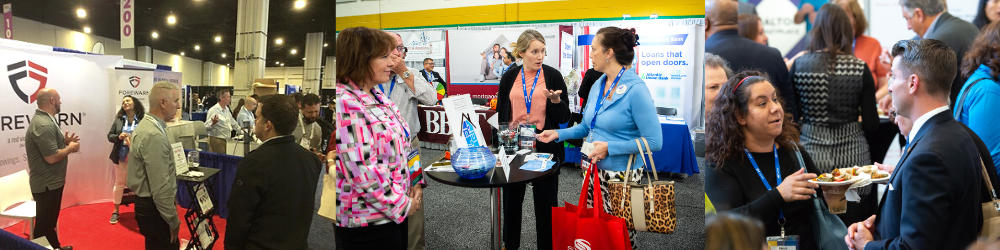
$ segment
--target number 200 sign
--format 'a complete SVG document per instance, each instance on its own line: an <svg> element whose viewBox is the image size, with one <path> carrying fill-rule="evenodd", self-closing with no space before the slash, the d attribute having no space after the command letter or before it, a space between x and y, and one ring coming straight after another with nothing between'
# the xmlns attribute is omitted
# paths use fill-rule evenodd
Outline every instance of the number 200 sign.
<svg viewBox="0 0 1000 250"><path fill-rule="evenodd" d="M134 9L133 0L121 0L121 13L120 17L121 25L121 34L122 48L134 48L134 39L133 35L134 31Z"/></svg>

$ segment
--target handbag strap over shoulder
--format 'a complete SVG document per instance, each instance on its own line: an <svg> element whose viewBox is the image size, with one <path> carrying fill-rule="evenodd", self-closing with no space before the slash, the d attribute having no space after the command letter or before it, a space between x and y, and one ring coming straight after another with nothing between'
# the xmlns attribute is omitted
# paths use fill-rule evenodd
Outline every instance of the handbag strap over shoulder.
<svg viewBox="0 0 1000 250"><path fill-rule="evenodd" d="M796 155L798 162L799 166L802 168L804 173L808 173L808 169L807 169L802 156L801 151L801 150L795 142L791 142L795 150L794 151ZM818 197L817 194L813 194L813 197Z"/></svg>
<svg viewBox="0 0 1000 250"><path fill-rule="evenodd" d="M970 89L980 81L988 79L989 78L980 78L973 82L967 86L965 88L962 95L956 103L954 108L953 106L953 108L957 110L956 115L957 113L956 118L961 115L964 109L964 101L969 92Z"/></svg>
<svg viewBox="0 0 1000 250"><path fill-rule="evenodd" d="M986 171L985 165L981 157L980 156L981 168L983 171L983 178L989 189L992 197L993 203L995 209L1000 210L1000 200L998 200L997 196L990 179L989 178L989 172Z"/></svg>

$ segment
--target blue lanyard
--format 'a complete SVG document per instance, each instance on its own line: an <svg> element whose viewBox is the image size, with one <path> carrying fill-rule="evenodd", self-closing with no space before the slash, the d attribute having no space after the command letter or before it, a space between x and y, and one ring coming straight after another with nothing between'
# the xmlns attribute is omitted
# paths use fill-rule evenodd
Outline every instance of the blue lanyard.
<svg viewBox="0 0 1000 250"><path fill-rule="evenodd" d="M771 186L765 178L750 152L745 148L744 150L746 154L749 158L759 177L769 192L772 188ZM782 180L779 161L777 153L776 146L772 146L774 151L774 159L776 171L777 185L781 184ZM783 218L783 212L779 211L779 219Z"/></svg>
<svg viewBox="0 0 1000 250"><path fill-rule="evenodd" d="M530 119L532 96L536 86L537 86L537 82L541 71L541 67L536 73L534 82L531 89L531 93L530 94L527 92L526 81L524 78L526 78L526 75L524 73L524 69L522 66L522 90L524 94L525 104L527 109L527 113Z"/></svg>
<svg viewBox="0 0 1000 250"><path fill-rule="evenodd" d="M428 82L433 82L435 79L431 73L425 70L424 72L425 76L428 80Z"/></svg>
<svg viewBox="0 0 1000 250"><path fill-rule="evenodd" d="M391 97L391 92L394 90L394 86L396 81L396 76L394 75L391 80L391 82L390 89L388 93L386 93L382 84L377 85L379 86L379 87L382 91L384 93L388 96Z"/></svg>
<svg viewBox="0 0 1000 250"><path fill-rule="evenodd" d="M590 129L595 129L597 113L601 108L606 98L605 93L606 81L602 81L600 97L597 103L596 107L594 107L594 114L592 118ZM613 89L617 86L618 82L626 69L624 66L616 77L611 88ZM610 95L611 91L609 90L607 94Z"/></svg>

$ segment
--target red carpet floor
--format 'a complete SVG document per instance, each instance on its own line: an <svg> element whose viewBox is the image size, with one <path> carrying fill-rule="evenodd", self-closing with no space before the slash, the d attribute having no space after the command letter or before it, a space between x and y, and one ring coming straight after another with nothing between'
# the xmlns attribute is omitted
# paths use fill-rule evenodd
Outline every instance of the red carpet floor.
<svg viewBox="0 0 1000 250"><path fill-rule="evenodd" d="M113 207L113 203L104 203L76 206L62 210L59 219L59 237L62 245L72 245L75 249L84 250L99 249L103 250L128 249L143 249L144 239L140 233L134 217L134 206L121 206L119 222L112 226L109 221ZM220 235L212 249L223 249L226 221L216 215L213 219ZM181 222L179 235L182 247L187 240L191 238L183 217L187 209L177 206ZM4 229L10 232L28 238L23 232L24 221Z"/></svg>

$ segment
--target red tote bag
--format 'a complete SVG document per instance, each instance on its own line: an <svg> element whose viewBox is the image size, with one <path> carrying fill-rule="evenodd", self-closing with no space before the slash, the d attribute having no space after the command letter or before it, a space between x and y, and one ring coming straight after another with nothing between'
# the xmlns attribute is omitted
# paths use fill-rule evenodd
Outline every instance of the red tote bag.
<svg viewBox="0 0 1000 250"><path fill-rule="evenodd" d="M597 170L592 163L584 181L577 207L565 201L565 207L552 207L553 243L553 249L584 250L632 250L629 240L626 221L604 211ZM589 183L593 183L594 208L587 208L586 201L586 193Z"/></svg>

